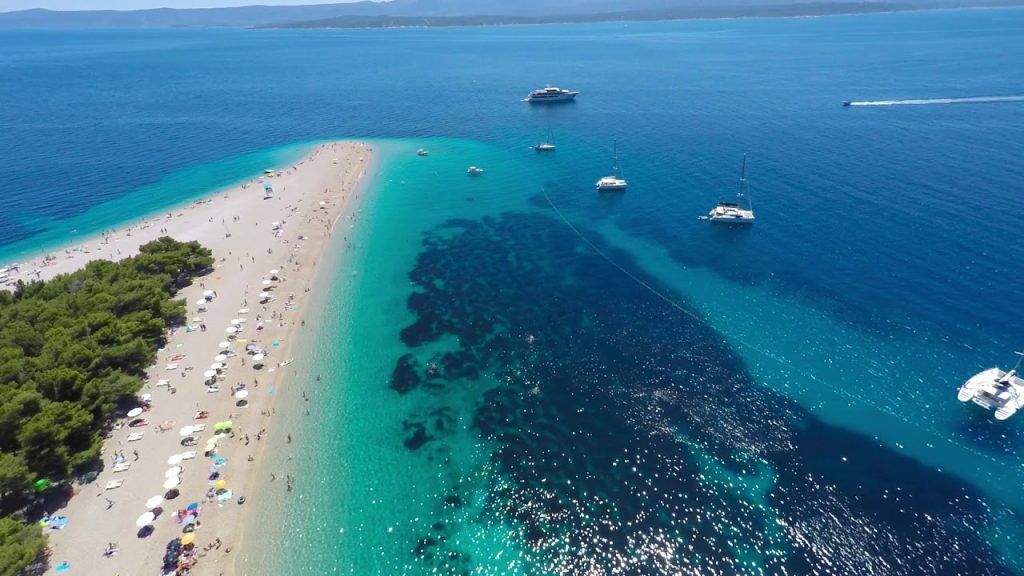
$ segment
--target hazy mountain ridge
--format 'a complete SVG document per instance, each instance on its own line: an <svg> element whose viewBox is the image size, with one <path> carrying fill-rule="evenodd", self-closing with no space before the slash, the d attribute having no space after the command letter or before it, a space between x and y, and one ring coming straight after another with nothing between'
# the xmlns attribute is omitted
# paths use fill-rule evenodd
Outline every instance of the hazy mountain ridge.
<svg viewBox="0 0 1024 576"><path fill-rule="evenodd" d="M39 9L0 13L0 28L257 27L376 27L399 26L446 26L623 20L643 20L753 16L789 16L871 12L928 8L1023 4L1024 0L814 0L803 2L796 0L590 0L562 0L554 4L548 0L522 0L512 3L507 0L410 0L364 1L350 3L292 6L252 6L225 8L70 11L55 11Z"/></svg>

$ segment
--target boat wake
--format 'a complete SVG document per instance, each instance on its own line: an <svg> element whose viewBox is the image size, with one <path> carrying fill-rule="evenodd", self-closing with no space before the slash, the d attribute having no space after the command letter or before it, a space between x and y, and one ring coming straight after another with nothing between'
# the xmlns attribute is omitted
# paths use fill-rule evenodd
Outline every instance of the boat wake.
<svg viewBox="0 0 1024 576"><path fill-rule="evenodd" d="M1024 102L1024 95L1016 96L980 97L952 98L928 99L885 100L877 101L855 101L848 104L850 106L882 106L905 105L925 105L948 104L983 103Z"/></svg>

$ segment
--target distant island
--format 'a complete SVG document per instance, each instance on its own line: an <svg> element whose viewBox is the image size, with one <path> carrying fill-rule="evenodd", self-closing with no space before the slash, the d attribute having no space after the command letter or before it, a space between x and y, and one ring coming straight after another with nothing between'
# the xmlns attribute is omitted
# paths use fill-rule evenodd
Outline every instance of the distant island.
<svg viewBox="0 0 1024 576"><path fill-rule="evenodd" d="M958 8L1022 6L1024 0L823 0L804 2L789 0L726 0L722 3L705 0L566 0L555 5L541 0L521 0L513 4L496 0L391 0L296 6L248 6L232 8L65 11L35 9L0 13L0 28L203 28L222 27L245 28L361 28L438 27L693 19L799 17Z"/></svg>

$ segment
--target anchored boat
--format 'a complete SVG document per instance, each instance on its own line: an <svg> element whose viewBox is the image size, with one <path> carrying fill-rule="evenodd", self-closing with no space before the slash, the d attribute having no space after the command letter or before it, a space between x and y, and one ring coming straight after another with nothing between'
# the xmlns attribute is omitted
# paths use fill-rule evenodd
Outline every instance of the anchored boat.
<svg viewBox="0 0 1024 576"><path fill-rule="evenodd" d="M982 371L970 378L960 387L957 397L961 402L971 402L988 410L994 410L996 419L1001 421L1009 418L1024 406L1024 381L1018 375L1018 371L1024 358L1024 352L1015 352L1020 357L1014 367L1008 373L996 367Z"/></svg>

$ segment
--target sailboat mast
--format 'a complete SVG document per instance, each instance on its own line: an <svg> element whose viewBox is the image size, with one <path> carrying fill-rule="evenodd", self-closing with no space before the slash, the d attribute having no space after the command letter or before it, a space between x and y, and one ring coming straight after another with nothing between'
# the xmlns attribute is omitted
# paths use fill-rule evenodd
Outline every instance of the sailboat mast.
<svg viewBox="0 0 1024 576"><path fill-rule="evenodd" d="M741 172L741 177L739 181L739 188L737 194L737 200L738 200L745 195L746 187L746 179L745 172L746 168L747 154L743 154L743 158ZM748 209L752 211L752 201L747 193Z"/></svg>

